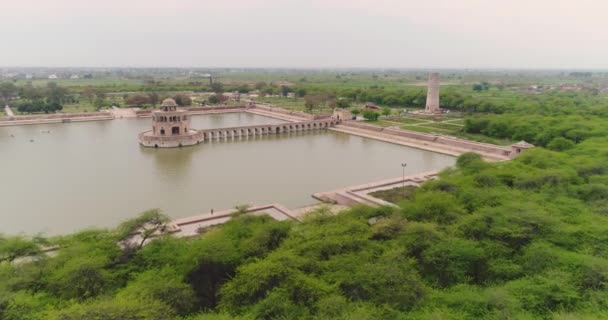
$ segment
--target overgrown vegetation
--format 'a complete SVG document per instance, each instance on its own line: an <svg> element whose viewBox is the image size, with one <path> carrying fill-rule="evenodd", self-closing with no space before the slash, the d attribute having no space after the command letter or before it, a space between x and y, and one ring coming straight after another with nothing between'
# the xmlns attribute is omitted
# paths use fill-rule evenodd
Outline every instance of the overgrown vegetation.
<svg viewBox="0 0 608 320"><path fill-rule="evenodd" d="M90 230L52 240L62 248L51 258L25 246L22 254L36 256L31 262L2 263L0 267L0 314L3 319L133 319L137 318L160 319L198 315L197 319L275 318L294 319L515 319L551 319L606 318L608 296L608 187L608 149L603 138L590 138L567 151L555 152L539 148L528 151L512 162L485 163L475 154L465 154L458 159L457 168L445 170L439 180L427 182L398 208L355 208L338 215L317 213L301 223L275 221L268 217L239 216L223 226L209 230L198 238L181 239L165 236L127 255L117 244L132 228L128 222L116 231ZM0 240L3 257L13 256L6 253L10 237Z"/></svg>
<svg viewBox="0 0 608 320"><path fill-rule="evenodd" d="M410 186L405 186L384 190L376 191L369 194L373 196L392 203L398 203L404 200L408 200L413 197L417 187L409 185Z"/></svg>

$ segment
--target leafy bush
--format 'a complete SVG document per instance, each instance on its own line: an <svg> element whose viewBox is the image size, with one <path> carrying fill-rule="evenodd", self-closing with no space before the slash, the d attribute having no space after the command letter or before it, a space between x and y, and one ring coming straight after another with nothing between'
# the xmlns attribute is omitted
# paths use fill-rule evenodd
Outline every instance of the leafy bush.
<svg viewBox="0 0 608 320"><path fill-rule="evenodd" d="M377 111L367 109L363 111L363 116L366 120L371 121L376 121L379 117L380 115Z"/></svg>

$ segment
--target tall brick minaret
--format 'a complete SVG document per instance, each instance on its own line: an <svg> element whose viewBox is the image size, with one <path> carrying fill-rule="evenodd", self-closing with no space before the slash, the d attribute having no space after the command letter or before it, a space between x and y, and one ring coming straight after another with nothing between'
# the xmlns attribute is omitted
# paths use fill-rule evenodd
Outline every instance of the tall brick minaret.
<svg viewBox="0 0 608 320"><path fill-rule="evenodd" d="M439 96L439 89L440 85L439 80L439 73L429 73L429 77L428 84L426 104L425 112L430 113L440 113Z"/></svg>

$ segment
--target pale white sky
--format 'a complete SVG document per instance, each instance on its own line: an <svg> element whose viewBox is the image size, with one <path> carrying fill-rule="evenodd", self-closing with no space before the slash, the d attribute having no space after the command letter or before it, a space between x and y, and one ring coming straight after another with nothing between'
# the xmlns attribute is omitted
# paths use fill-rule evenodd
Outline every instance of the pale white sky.
<svg viewBox="0 0 608 320"><path fill-rule="evenodd" d="M381 0L147 0L0 0L0 66L192 67L356 67L449 68L608 68L608 0Z"/></svg>

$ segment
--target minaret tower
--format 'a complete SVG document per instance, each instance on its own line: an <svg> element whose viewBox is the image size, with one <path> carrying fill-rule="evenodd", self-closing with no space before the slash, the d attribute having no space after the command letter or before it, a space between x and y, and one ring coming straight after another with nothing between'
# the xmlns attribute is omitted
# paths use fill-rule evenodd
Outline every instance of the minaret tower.
<svg viewBox="0 0 608 320"><path fill-rule="evenodd" d="M427 113L440 113L439 95L440 83L439 77L439 73L429 73L428 83L426 104L425 111Z"/></svg>

